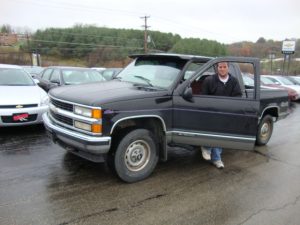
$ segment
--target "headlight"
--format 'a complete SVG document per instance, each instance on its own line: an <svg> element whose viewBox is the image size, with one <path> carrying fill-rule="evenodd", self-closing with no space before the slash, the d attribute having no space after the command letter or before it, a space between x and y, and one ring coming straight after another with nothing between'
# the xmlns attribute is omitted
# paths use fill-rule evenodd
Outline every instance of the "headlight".
<svg viewBox="0 0 300 225"><path fill-rule="evenodd" d="M91 125L89 124L77 121L75 121L74 124L75 127L81 129L89 131L91 131Z"/></svg>
<svg viewBox="0 0 300 225"><path fill-rule="evenodd" d="M77 121L75 121L74 124L75 127L81 129L95 133L101 133L102 131L102 125L100 124L89 124Z"/></svg>
<svg viewBox="0 0 300 225"><path fill-rule="evenodd" d="M41 103L40 104L41 106L45 106L49 105L49 97L46 95L41 98Z"/></svg>
<svg viewBox="0 0 300 225"><path fill-rule="evenodd" d="M87 108L79 106L75 106L74 108L74 112L79 115L81 115L87 117L91 117L92 113L92 109Z"/></svg>
<svg viewBox="0 0 300 225"><path fill-rule="evenodd" d="M87 117L99 119L103 118L102 117L102 113L100 109L92 109L84 107L79 106L75 106L74 109L75 114L81 115Z"/></svg>

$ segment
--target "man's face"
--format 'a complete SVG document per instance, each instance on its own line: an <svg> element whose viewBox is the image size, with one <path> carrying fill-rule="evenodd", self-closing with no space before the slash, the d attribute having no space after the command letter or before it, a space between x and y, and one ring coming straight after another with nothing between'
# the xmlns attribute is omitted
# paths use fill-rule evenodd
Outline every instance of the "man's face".
<svg viewBox="0 0 300 225"><path fill-rule="evenodd" d="M219 65L218 66L217 68L219 76L223 78L227 78L226 77L228 74L228 70L229 70L227 62L221 62L217 64Z"/></svg>

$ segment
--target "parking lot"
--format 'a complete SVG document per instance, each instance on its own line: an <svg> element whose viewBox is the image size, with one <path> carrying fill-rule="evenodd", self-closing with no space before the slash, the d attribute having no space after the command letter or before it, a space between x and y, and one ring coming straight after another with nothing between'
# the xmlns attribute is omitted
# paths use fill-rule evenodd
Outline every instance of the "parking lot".
<svg viewBox="0 0 300 225"><path fill-rule="evenodd" d="M159 163L153 174L146 180L132 184L126 184L119 180L108 168L105 164L97 164L69 154L48 139L42 126L0 128L0 225L8 225L51 224L55 225L78 224L173 224L244 224L299 224L300 216L300 152L299 148L300 140L300 104L296 103L288 117L275 124L273 135L267 146L258 148L254 151L240 151L225 149L223 158L225 163L225 170L218 170L202 159L200 151L193 149L170 148L170 157L168 161Z"/></svg>

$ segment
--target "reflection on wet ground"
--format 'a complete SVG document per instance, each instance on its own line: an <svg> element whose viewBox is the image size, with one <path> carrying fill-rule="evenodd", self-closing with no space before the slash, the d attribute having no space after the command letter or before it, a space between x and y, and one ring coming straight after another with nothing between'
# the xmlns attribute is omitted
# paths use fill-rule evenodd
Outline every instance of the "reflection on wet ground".
<svg viewBox="0 0 300 225"><path fill-rule="evenodd" d="M169 160L158 165L153 174L149 179L133 184L126 184L120 181L115 175L104 163L97 164L67 153L48 139L43 126L19 127L0 129L0 225L52 224L56 225L75 224L229 224L297 224L300 218L299 214L300 208L300 166L299 137L300 131L296 125L300 123L300 109L297 104L292 110L292 114L286 119L279 122L275 125L274 134L268 146L257 148L255 152L230 150L226 149L223 156L226 168L222 170L217 170L202 159L200 153L197 149L169 148Z"/></svg>

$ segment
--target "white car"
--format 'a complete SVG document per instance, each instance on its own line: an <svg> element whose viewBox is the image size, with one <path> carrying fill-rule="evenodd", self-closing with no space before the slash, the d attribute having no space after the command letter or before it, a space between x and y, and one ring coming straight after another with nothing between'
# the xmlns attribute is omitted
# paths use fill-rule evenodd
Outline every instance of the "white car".
<svg viewBox="0 0 300 225"><path fill-rule="evenodd" d="M49 99L47 93L39 87L28 73L24 71L22 67L13 65L0 64L0 128L4 126L14 126L36 124L43 123L42 114L47 111L48 107Z"/></svg>
<svg viewBox="0 0 300 225"><path fill-rule="evenodd" d="M273 83L281 86L284 87L290 88L296 91L299 96L300 96L300 86L298 85L293 84L292 82L283 76L269 75L260 75L263 77L267 78L273 82Z"/></svg>

